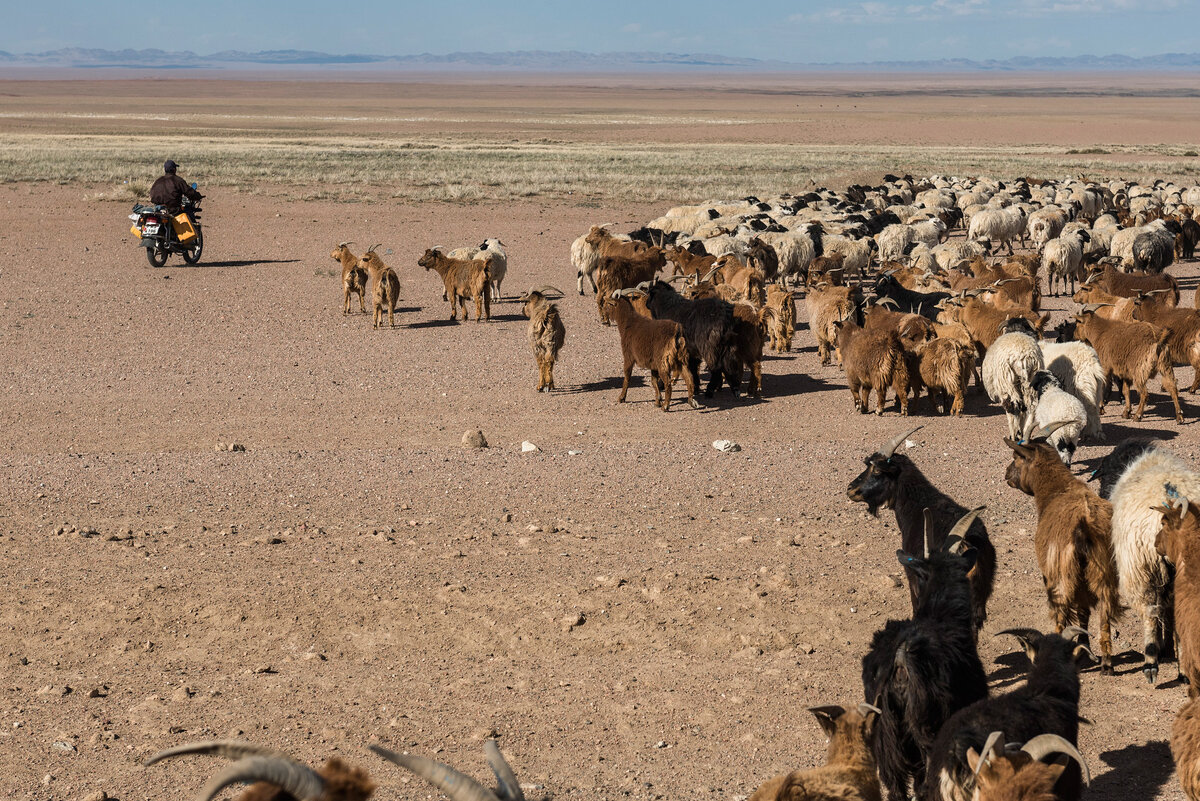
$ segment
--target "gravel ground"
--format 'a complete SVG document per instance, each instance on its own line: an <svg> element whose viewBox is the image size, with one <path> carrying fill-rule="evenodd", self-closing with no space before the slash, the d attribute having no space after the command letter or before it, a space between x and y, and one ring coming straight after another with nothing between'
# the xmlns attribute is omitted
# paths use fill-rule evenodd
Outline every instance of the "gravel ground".
<svg viewBox="0 0 1200 801"><path fill-rule="evenodd" d="M855 415L840 371L819 365L807 327L797 332L795 352L766 359L763 400L713 403L663 414L640 383L621 407L618 335L597 323L593 298L574 295L568 244L592 222L643 223L662 207L583 207L533 200L501 205L344 205L214 191L206 203L203 265L151 269L129 237L125 204L80 202L80 187L0 186L0 431L0 535L3 539L0 620L0 796L78 800L101 790L122 801L189 796L215 765L202 757L139 768L152 751L189 740L235 735L316 762L336 753L369 767L381 784L377 798L430 798L433 792L365 751L368 742L433 755L483 779L482 738L496 734L532 798L742 798L773 773L822 761L825 740L804 707L861 700L860 659L873 630L909 611L890 513L875 519L844 496L864 457L904 426L925 423L908 452L937 484L968 506L982 504L999 557L996 591L980 648L995 691L1018 682L1026 663L1012 639L992 636L1006 626L1050 626L1030 535L1036 523L1031 499L1004 485L1003 414L972 394L962 419L937 417L923 398L908 419ZM1167 743L1172 716L1187 696L1170 665L1152 688L1138 671L1140 620L1127 616L1117 635L1118 676L1083 675L1081 748L1095 776L1088 799L1180 798ZM415 266L424 246L471 244L493 235L510 245L506 296L545 282L572 292L559 303L569 332L553 395L541 395L517 302L494 304L491 323L450 323L438 280ZM340 276L328 250L342 238L385 246L404 286L396 330L371 331L369 314L341 315ZM1184 458L1199 462L1195 398L1184 398L1188 424L1177 426L1157 393L1142 423L1122 421L1111 403L1103 420L1110 445L1134 434L1162 437ZM464 451L461 435L478 427L492 447ZM1171 268L1191 294L1200 270L1192 263ZM1108 446L1082 447L1076 470L1086 472ZM715 439L738 441L740 453L718 454Z"/></svg>

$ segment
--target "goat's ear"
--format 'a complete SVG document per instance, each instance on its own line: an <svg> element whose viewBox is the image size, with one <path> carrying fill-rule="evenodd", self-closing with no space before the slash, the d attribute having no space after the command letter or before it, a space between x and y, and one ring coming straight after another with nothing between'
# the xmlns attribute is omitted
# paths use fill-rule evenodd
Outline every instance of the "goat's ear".
<svg viewBox="0 0 1200 801"><path fill-rule="evenodd" d="M968 548L961 553L961 555L966 564L966 569L968 572L973 569L978 559L978 551L973 548Z"/></svg>
<svg viewBox="0 0 1200 801"><path fill-rule="evenodd" d="M966 755L967 762L970 769L974 774L978 774L981 766L980 763L981 759L979 753L973 748L969 748Z"/></svg>
<svg viewBox="0 0 1200 801"><path fill-rule="evenodd" d="M843 707L835 705L814 707L808 709L814 715L827 737L832 738L836 730L836 720L846 713Z"/></svg>

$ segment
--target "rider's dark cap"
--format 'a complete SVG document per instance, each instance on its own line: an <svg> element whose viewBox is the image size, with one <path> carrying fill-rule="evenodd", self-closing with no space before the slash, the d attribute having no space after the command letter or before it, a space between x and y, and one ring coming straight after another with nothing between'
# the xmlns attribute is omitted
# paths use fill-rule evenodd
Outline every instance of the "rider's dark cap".
<svg viewBox="0 0 1200 801"><path fill-rule="evenodd" d="M168 159L164 164L164 173L172 173L176 172L177 168L177 164L172 160Z"/></svg>

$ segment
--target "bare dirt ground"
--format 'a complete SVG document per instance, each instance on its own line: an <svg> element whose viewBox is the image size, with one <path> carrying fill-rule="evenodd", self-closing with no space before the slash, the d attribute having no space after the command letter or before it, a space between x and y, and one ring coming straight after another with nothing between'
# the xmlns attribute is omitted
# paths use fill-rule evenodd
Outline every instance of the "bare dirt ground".
<svg viewBox="0 0 1200 801"><path fill-rule="evenodd" d="M1032 545L1033 501L1004 484L1003 415L973 395L961 420L938 417L923 398L909 419L855 415L840 371L819 365L808 330L798 331L795 352L766 360L762 401L718 399L697 410L657 411L642 384L618 407L620 360L616 331L598 325L593 298L574 295L568 244L593 221L632 227L662 212L662 204L575 204L537 198L501 204L287 202L269 194L208 190L203 264L150 269L129 235L125 204L82 201L91 186L0 185L0 566L0 796L73 800L101 790L122 801L190 796L215 766L201 757L143 769L137 763L157 749L198 738L234 736L285 750L314 763L336 753L370 768L381 784L377 798L428 798L434 793L366 752L368 742L435 756L484 779L481 739L496 734L532 798L739 798L776 772L821 762L825 743L805 706L861 701L860 658L873 631L910 610L894 554L899 536L887 511L876 521L843 494L865 456L906 425L926 424L909 453L936 483L966 505L982 504L1001 561L981 653L997 692L1019 681L1025 662L1001 628L1050 625ZM1166 742L1172 717L1187 695L1169 665L1152 688L1137 669L1141 622L1130 615L1120 627L1118 676L1083 675L1081 748L1095 777L1088 799L1181 798ZM496 235L510 246L506 297L545 282L571 292L559 304L569 332L553 395L539 395L517 302L497 303L490 323L449 323L438 280L415 266L424 246L471 244ZM344 317L331 246L344 238L388 246L404 286L396 330L371 331L369 314ZM1113 403L1103 418L1110 445L1135 434L1163 437L1182 458L1200 463L1196 397L1184 397L1188 423L1177 427L1157 392L1142 424L1121 420ZM1189 306L1200 269L1192 263L1175 266ZM459 438L479 427L492 447L464 451ZM1083 447L1076 468L1083 474L1108 447ZM738 441L741 453L718 454L712 440ZM1069 302L1050 298L1056 324ZM246 452L214 451L235 442Z"/></svg>

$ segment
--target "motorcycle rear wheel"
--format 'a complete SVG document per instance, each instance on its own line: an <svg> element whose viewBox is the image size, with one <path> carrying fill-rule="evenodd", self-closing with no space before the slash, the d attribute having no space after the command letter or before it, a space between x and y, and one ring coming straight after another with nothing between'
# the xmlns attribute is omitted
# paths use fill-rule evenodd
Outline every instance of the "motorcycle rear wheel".
<svg viewBox="0 0 1200 801"><path fill-rule="evenodd" d="M145 248L147 259L151 266L158 268L163 267L166 263L169 254L165 248L151 247Z"/></svg>
<svg viewBox="0 0 1200 801"><path fill-rule="evenodd" d="M183 251L182 254L185 261L188 265L193 265L199 262L203 251L203 238L202 231L199 226L196 226L196 235L195 244Z"/></svg>

